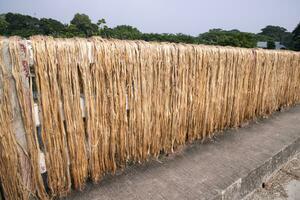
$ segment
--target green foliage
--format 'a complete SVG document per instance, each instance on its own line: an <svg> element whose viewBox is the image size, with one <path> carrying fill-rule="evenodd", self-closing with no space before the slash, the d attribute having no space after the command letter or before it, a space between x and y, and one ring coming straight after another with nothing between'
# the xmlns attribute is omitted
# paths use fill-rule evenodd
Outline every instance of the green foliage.
<svg viewBox="0 0 300 200"><path fill-rule="evenodd" d="M293 50L298 51L300 51L300 36L298 36L298 37L294 39L293 48Z"/></svg>
<svg viewBox="0 0 300 200"><path fill-rule="evenodd" d="M293 44L293 37L292 33L288 32L282 36L281 43L282 44L288 48L291 49Z"/></svg>
<svg viewBox="0 0 300 200"><path fill-rule="evenodd" d="M5 15L0 15L0 35L7 35L5 33L9 24L8 23L5 19Z"/></svg>
<svg viewBox="0 0 300 200"><path fill-rule="evenodd" d="M105 26L106 22L106 21L103 17L101 20L100 18L97 22L97 24L99 28L100 29L104 28L106 25Z"/></svg>
<svg viewBox="0 0 300 200"><path fill-rule="evenodd" d="M121 25L111 28L106 25L105 19L99 19L96 24L92 22L88 15L76 13L70 23L71 24L63 24L55 19L47 18L43 18L39 19L31 16L11 13L0 14L0 35L10 36L14 35L18 35L22 37L28 37L39 34L48 35L55 37L88 37L96 35L106 38L112 38L132 40L139 40L165 42L182 43L199 44L218 45L251 48L256 47L257 41L268 41L269 48L274 48L274 41L279 41L288 48L298 50L300 50L300 23L292 33L287 32L285 28L278 26L273 26L269 25L262 29L261 33L256 34L244 32L235 29L227 31L220 29L212 29L196 37L180 33L176 34L171 34L165 33L161 34L155 33L143 33L136 28L128 25Z"/></svg>
<svg viewBox="0 0 300 200"><path fill-rule="evenodd" d="M293 34L293 38L299 36L300 36L300 22L295 28L292 33Z"/></svg>
<svg viewBox="0 0 300 200"><path fill-rule="evenodd" d="M300 51L300 22L295 29L294 29L292 33L293 43L293 49L297 51Z"/></svg>
<svg viewBox="0 0 300 200"><path fill-rule="evenodd" d="M40 27L44 35L50 35L56 37L63 35L66 30L66 26L64 25L60 22L56 20L49 18L50 19L44 18L43 17L40 21Z"/></svg>
<svg viewBox="0 0 300 200"><path fill-rule="evenodd" d="M256 46L257 40L255 34L243 32L238 31L240 30L235 30L227 31L220 29L212 29L205 33L199 35L199 41L203 42L205 44L216 45L229 46L240 47L253 48Z"/></svg>
<svg viewBox="0 0 300 200"><path fill-rule="evenodd" d="M98 26L97 24L93 24L90 19L88 15L82 14L77 13L71 21L71 25L75 25L77 29L75 32L77 33L79 30L79 35L82 35L82 32L85 36L89 37L93 35L97 35L98 33ZM70 29L73 30L73 27Z"/></svg>
<svg viewBox="0 0 300 200"><path fill-rule="evenodd" d="M103 31L102 34L106 37L121 39L136 40L141 39L141 36L142 34L138 29L131 26L125 25L119 25L121 26L116 26L116 27L112 29L106 28L107 29Z"/></svg>
<svg viewBox="0 0 300 200"><path fill-rule="evenodd" d="M259 40L262 41L268 41L270 40L277 41L289 48L292 46L292 34L285 29L285 28L279 26L275 26L269 25L262 29L261 28L261 33L260 33L257 35L264 36L267 38L264 40Z"/></svg>
<svg viewBox="0 0 300 200"><path fill-rule="evenodd" d="M275 43L274 41L267 41L267 49L275 49L276 48Z"/></svg>
<svg viewBox="0 0 300 200"><path fill-rule="evenodd" d="M167 42L182 43L197 43L197 38L193 37L194 36L186 35L181 33L175 34L171 34L163 33L165 34L148 33L144 33L142 36L142 40L149 41Z"/></svg>
<svg viewBox="0 0 300 200"><path fill-rule="evenodd" d="M282 36L288 31L284 28L279 26L275 26L269 25L270 26L266 26L266 27L260 30L263 32L259 33L259 34L271 37L272 38L276 41L281 41Z"/></svg>
<svg viewBox="0 0 300 200"><path fill-rule="evenodd" d="M273 38L269 36L258 34L256 34L256 37L257 41L269 41L273 40Z"/></svg>
<svg viewBox="0 0 300 200"><path fill-rule="evenodd" d="M71 24L68 26L67 27L64 34L60 37L86 37L85 33L79 29L78 28L76 25L72 24Z"/></svg>
<svg viewBox="0 0 300 200"><path fill-rule="evenodd" d="M40 28L40 20L36 18L26 15L17 14L11 13L7 13L5 16L5 20L6 20L8 24L7 29L5 32L6 35L18 35L24 37L28 37L34 35L42 34L43 33L41 29Z"/></svg>

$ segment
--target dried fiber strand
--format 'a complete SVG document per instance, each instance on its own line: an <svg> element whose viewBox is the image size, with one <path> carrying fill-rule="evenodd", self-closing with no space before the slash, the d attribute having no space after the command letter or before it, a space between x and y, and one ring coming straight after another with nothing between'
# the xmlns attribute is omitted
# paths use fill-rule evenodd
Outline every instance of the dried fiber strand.
<svg viewBox="0 0 300 200"><path fill-rule="evenodd" d="M36 188L38 197L41 199L48 199L47 194L45 190L42 178L40 173L39 162L39 145L37 140L37 136L33 114L33 102L32 91L31 87L29 88L25 88L25 82L28 81L23 74L23 66L20 60L19 55L21 50L20 47L20 38L13 37L9 39L9 48L12 65L12 73L15 80L18 98L21 110L21 113L26 133L27 146L30 158L33 176L33 187Z"/></svg>
<svg viewBox="0 0 300 200"><path fill-rule="evenodd" d="M0 58L0 181L2 185L5 199L29 199L29 195L24 184L22 180L22 168L20 158L18 152L18 146L16 138L12 127L13 117L13 111L11 101L11 92L10 94L11 85L10 81L11 77L11 73L9 73L7 67L4 62L3 56L1 53ZM4 46L4 38L0 38L0 49L3 50Z"/></svg>
<svg viewBox="0 0 300 200"><path fill-rule="evenodd" d="M69 169L69 162L68 157L66 135L63 120L63 114L61 108L61 96L58 84L58 77L57 56L55 49L55 43L52 38L36 37L31 39L34 53L35 69L35 74L37 78L37 84L39 95L40 93L39 104L41 107L41 111L42 137L45 148L45 157L48 175L48 183L52 196L65 196L70 191L71 183Z"/></svg>

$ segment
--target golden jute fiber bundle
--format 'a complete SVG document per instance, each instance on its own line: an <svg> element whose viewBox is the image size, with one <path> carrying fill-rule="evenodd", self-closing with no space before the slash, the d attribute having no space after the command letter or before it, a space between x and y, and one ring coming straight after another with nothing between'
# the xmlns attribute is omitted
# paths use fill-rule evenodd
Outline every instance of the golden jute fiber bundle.
<svg viewBox="0 0 300 200"><path fill-rule="evenodd" d="M39 163L39 147L34 119L33 118L33 109L32 86L32 82L30 82L30 86L29 95L27 92L27 88L25 88L26 80L22 74L23 66L18 55L21 51L20 46L20 39L16 37L11 37L9 40L9 50L11 59L12 69L12 74L14 78L16 85L17 94L21 110L21 113L23 121L28 149L29 158L31 166L31 171L33 174L32 181L33 187L37 192L33 191L33 195L37 194L40 199L47 199L47 194L45 190L44 186L40 172Z"/></svg>
<svg viewBox="0 0 300 200"><path fill-rule="evenodd" d="M26 99L21 77L19 75L21 68L17 53L17 39L11 39L10 52L13 62L14 75L17 85L17 90L27 137L28 149L33 172L34 192L39 199L66 196L72 188L82 190L88 177L97 183L104 175L115 173L117 169L122 169L129 163L140 163L164 153L170 153L187 142L211 137L218 131L241 125L244 121L271 114L281 107L293 105L300 102L300 53L288 51L275 51L226 47L132 41L108 40L97 37L90 38L56 39L49 37L34 36L30 39L32 44L34 65L33 65L39 97L41 132L47 170L49 192L46 194L38 169L38 157L39 148L33 123L31 104L28 108L25 102L33 102ZM5 193L11 198L22 199L20 195L15 196L10 190L17 190L20 194L24 192L18 181L17 177L13 180L16 185L12 185L7 178L0 176ZM13 130L4 135L13 145L2 147L7 151L15 151L16 145L13 139ZM4 170L13 161L6 159L0 170ZM7 106L5 112L1 110L1 116L11 112ZM1 106L6 106L9 102L1 100ZM12 157L16 162L18 157Z"/></svg>
<svg viewBox="0 0 300 200"><path fill-rule="evenodd" d="M45 147L45 157L48 175L48 184L51 191L51 195L56 196L62 196L67 194L70 190L71 184L71 180L69 168L69 164L66 132L63 119L63 114L61 109L61 104L62 100L61 95L61 89L58 84L59 79L58 72L56 46L52 39L48 37L47 44L45 38L37 38L31 42L34 52L42 52L40 54L35 53L35 65L40 67L35 68L35 71L37 79L37 85L40 96L39 99L39 104L42 111L41 116L42 125L41 130L42 139ZM48 59L52 57L56 59Z"/></svg>
<svg viewBox="0 0 300 200"><path fill-rule="evenodd" d="M10 92L11 88L11 75L5 65L3 55L0 56L0 182L6 199L29 199L29 191L27 191L26 187L22 179L22 171L21 160L19 156L18 150L18 146L17 142L12 125L14 115L12 107L11 94ZM4 42L4 38L0 38L0 49L3 50Z"/></svg>

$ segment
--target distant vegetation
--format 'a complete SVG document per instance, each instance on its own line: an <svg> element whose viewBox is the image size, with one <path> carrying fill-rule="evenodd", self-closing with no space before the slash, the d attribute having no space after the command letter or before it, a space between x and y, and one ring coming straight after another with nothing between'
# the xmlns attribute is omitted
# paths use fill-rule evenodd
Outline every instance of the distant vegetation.
<svg viewBox="0 0 300 200"><path fill-rule="evenodd" d="M257 41L266 41L270 49L275 48L274 42L277 41L284 45L287 49L300 50L300 22L293 32L288 32L285 28L278 26L267 26L261 30L259 34L243 32L235 29L233 30L212 29L197 36L193 36L180 33L176 34L171 34L165 33L161 34L155 33L143 33L136 28L128 25L122 25L112 28L107 26L105 19L101 19L94 23L91 20L88 15L77 13L68 25L54 19L48 18L43 18L39 19L31 16L12 13L8 13L0 15L0 35L9 36L16 35L27 38L33 35L47 35L55 37L81 37L100 36L106 38L112 38L134 40L157 41L162 41L179 43L202 44L229 46L251 48L256 47Z"/></svg>

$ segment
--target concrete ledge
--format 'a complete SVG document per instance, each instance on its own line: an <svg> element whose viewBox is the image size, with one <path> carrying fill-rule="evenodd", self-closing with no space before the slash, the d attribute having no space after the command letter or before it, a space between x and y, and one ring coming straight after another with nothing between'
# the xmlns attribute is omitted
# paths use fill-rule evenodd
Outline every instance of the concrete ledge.
<svg viewBox="0 0 300 200"><path fill-rule="evenodd" d="M282 112L276 113L267 119L261 119L251 123L244 128L228 130L209 141L203 143L197 142L189 145L180 151L167 157L163 156L158 160L153 160L144 164L132 166L115 176L107 176L98 185L88 184L86 188L83 192L74 192L66 199L87 199L91 200L102 199L130 199L134 200L141 199L208 199L220 200L231 199L241 199L258 187L274 172L278 169L300 150L300 105Z"/></svg>
<svg viewBox="0 0 300 200"><path fill-rule="evenodd" d="M250 172L247 176L240 179L231 185L222 192L223 193L214 199L242 199L256 189L262 186L262 183L266 182L266 180L286 163L295 155L299 152L300 146L300 137L295 142L287 146L264 163L262 165Z"/></svg>

